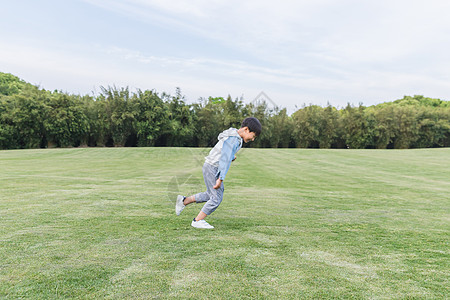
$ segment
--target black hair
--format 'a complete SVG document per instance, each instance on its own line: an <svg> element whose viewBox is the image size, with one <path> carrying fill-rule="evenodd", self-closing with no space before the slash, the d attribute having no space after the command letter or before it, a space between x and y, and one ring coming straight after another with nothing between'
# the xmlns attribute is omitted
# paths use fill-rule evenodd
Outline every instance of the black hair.
<svg viewBox="0 0 450 300"><path fill-rule="evenodd" d="M253 117L247 117L249 118L245 118L242 122L241 128L244 127L248 127L248 128L250 132L253 132L257 135L255 136L259 136L262 130L262 128L261 124L257 118Z"/></svg>

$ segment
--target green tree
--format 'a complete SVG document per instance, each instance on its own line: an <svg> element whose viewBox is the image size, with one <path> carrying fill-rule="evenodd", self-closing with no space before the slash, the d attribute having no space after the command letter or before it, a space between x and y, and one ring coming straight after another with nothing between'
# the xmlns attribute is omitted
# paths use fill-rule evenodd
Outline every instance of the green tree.
<svg viewBox="0 0 450 300"><path fill-rule="evenodd" d="M205 99L200 99L200 102L193 104L193 111L196 117L195 135L194 138L195 144L201 147L210 147L214 146L217 141L218 133L225 129L223 125L223 114L222 107L220 102L212 101L211 102L211 98L207 100Z"/></svg>
<svg viewBox="0 0 450 300"><path fill-rule="evenodd" d="M293 123L290 117L288 116L286 107L277 112L272 115L268 120L264 129L266 131L269 138L268 143L271 148L286 148L290 145L292 137Z"/></svg>
<svg viewBox="0 0 450 300"><path fill-rule="evenodd" d="M128 87L124 88L109 87L107 88L102 87L102 94L96 99L104 103L105 114L106 120L107 140L105 144L109 146L125 146L129 138L136 136L135 120L139 112L138 106L132 97Z"/></svg>
<svg viewBox="0 0 450 300"><path fill-rule="evenodd" d="M137 94L135 95L138 106L139 113L136 117L137 146L154 146L159 138L166 132L169 125L169 110L161 98L153 91L148 90L144 91L138 90Z"/></svg>
<svg viewBox="0 0 450 300"><path fill-rule="evenodd" d="M404 98L391 102L386 102L385 105L391 105L410 106L441 107L449 106L449 102L434 98L429 98L425 97L422 95L414 95L413 97L409 96L404 96Z"/></svg>
<svg viewBox="0 0 450 300"><path fill-rule="evenodd" d="M426 107L421 109L418 124L418 138L412 146L416 148L437 147L446 147L450 146L448 142L450 135L450 107L440 107L436 108Z"/></svg>
<svg viewBox="0 0 450 300"><path fill-rule="evenodd" d="M395 106L385 106L387 107L374 108L374 114L376 122L375 139L375 145L377 149L385 149L392 144L397 130L397 124L395 120L396 116L395 115Z"/></svg>
<svg viewBox="0 0 450 300"><path fill-rule="evenodd" d="M27 83L19 78L13 75L8 73L4 73L0 72L0 95L4 95L7 96L17 94L21 91L26 87L30 87L32 85Z"/></svg>
<svg viewBox="0 0 450 300"><path fill-rule="evenodd" d="M139 91L132 93L128 88L104 87L99 96L78 96L56 91L52 93L25 82L14 75L0 72L0 149L31 148L53 146L62 147L84 145L95 146L213 146L217 141L217 134L230 127L239 127L243 118L253 116L259 119L263 127L261 137L246 147L322 147L379 148L450 147L450 102L418 95L404 97L398 100L368 107L347 105L344 109L338 110L330 105L324 108L315 105L305 106L289 116L286 109L275 108L270 109L266 103L252 103L244 105L243 100L219 97L210 97L192 105L187 104L178 87L174 96L163 93L161 97L154 91Z"/></svg>
<svg viewBox="0 0 450 300"><path fill-rule="evenodd" d="M47 114L44 121L44 127L46 132L46 136L49 146L65 147L72 146L77 146L81 145L86 135L89 131L89 123L88 118L84 113L82 103L80 97L58 92L56 92L47 97L47 105L48 107Z"/></svg>
<svg viewBox="0 0 450 300"><path fill-rule="evenodd" d="M44 120L49 108L46 104L49 96L48 91L40 90L36 87L26 87L22 92L11 96L12 108L10 111L10 122L14 127L14 135L15 143L18 148L34 148L45 147L47 143L45 126L44 125Z"/></svg>
<svg viewBox="0 0 450 300"><path fill-rule="evenodd" d="M228 95L227 100L223 101L220 103L223 109L223 119L224 129L227 129L231 127L240 127L243 117L242 112L243 104L242 100L237 99L233 101L230 95Z"/></svg>
<svg viewBox="0 0 450 300"><path fill-rule="evenodd" d="M328 104L328 106L324 108L320 111L318 123L318 127L319 133L317 139L320 148L330 148L333 143L335 143L338 133L339 114L337 109Z"/></svg>
<svg viewBox="0 0 450 300"><path fill-rule="evenodd" d="M193 139L195 132L194 116L190 105L187 105L184 100L179 89L178 88L175 96L169 98L166 104L168 108L168 115L169 119L166 143L164 143L168 146L193 146Z"/></svg>
<svg viewBox="0 0 450 300"><path fill-rule="evenodd" d="M96 100L96 99L88 95L81 97L83 114L86 116L88 124L87 127L88 130L85 134L82 139L82 146L104 146L108 138L109 134L109 124L107 120L106 111L106 105L105 101L100 100Z"/></svg>
<svg viewBox="0 0 450 300"><path fill-rule="evenodd" d="M292 115L293 122L294 126L293 133L293 137L296 143L297 147L304 148L319 148L319 137L321 128L322 116L322 112L323 108L319 106L315 105L310 105L298 110Z"/></svg>
<svg viewBox="0 0 450 300"><path fill-rule="evenodd" d="M16 128L13 120L12 119L12 113L14 105L9 97L0 97L0 149L14 149L19 148L16 138L17 138L16 133Z"/></svg>
<svg viewBox="0 0 450 300"><path fill-rule="evenodd" d="M414 107L408 106L405 107L399 106L395 108L395 126L396 132L393 140L394 144L394 148L399 149L407 149L419 138L418 133L419 133L417 121L417 111Z"/></svg>
<svg viewBox="0 0 450 300"><path fill-rule="evenodd" d="M347 147L357 149L372 148L375 144L375 132L376 122L375 117L372 112L360 104L359 107L354 107L348 104L346 108L342 110L341 115L341 122L343 130L343 138Z"/></svg>

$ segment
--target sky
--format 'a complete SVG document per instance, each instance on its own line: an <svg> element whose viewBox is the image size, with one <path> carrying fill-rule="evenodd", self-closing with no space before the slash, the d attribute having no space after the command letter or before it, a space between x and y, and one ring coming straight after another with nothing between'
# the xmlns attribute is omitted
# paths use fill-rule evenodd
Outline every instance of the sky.
<svg viewBox="0 0 450 300"><path fill-rule="evenodd" d="M338 107L361 103L367 106L399 99L406 95L419 95L450 101L450 0L280 0L276 1L256 0L68 0L0 0L0 72L10 73L48 90L59 90L73 94L99 94L101 86L127 87L131 89L152 90L174 94L178 86L188 103L198 102L201 97L223 97L242 98L245 103L250 103L263 91L275 104L292 112L304 104L331 105Z"/></svg>

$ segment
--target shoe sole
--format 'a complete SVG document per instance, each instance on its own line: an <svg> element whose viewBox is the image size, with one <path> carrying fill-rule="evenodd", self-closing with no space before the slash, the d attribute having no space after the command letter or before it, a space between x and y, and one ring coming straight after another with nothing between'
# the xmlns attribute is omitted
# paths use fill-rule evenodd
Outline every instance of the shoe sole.
<svg viewBox="0 0 450 300"><path fill-rule="evenodd" d="M192 224L190 225L193 227L199 229L214 229L214 227L213 226L209 227L197 227Z"/></svg>
<svg viewBox="0 0 450 300"><path fill-rule="evenodd" d="M178 211L178 205L180 201L179 199L181 199L179 198L184 196L178 196L176 201L175 210L177 216L179 216L185 207L185 205L178 213L177 209Z"/></svg>

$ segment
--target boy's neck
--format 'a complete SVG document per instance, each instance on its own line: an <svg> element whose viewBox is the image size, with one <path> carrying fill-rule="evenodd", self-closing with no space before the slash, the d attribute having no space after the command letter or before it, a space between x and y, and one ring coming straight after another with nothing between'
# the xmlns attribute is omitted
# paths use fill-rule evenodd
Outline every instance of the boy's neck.
<svg viewBox="0 0 450 300"><path fill-rule="evenodd" d="M245 127L240 127L242 128L238 129L238 133L241 138L243 138L243 134L245 130Z"/></svg>

